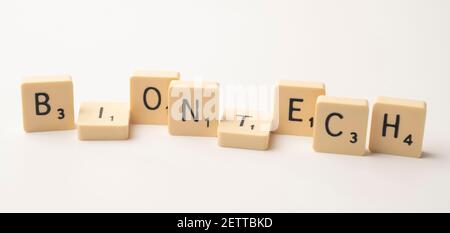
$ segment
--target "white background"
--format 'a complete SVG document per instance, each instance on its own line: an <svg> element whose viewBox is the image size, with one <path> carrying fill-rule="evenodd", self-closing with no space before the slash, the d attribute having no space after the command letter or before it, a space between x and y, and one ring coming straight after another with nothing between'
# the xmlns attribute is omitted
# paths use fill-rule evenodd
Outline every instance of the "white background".
<svg viewBox="0 0 450 233"><path fill-rule="evenodd" d="M424 0L383 0L363 1L359 0L261 1L240 0L166 1L48 1L1 0L0 5L0 88L1 92L0 167L0 211L290 211L450 211L449 102L450 96L450 1ZM74 131L25 134L22 129L20 83L23 76L38 74L70 74L74 78L76 113L82 101L95 100L128 101L130 73L136 68L180 70L183 79L201 76L205 79L218 81L222 86L259 84L272 85L279 79L307 80L325 82L329 95L365 98L371 101L378 95L403 97L428 101L428 110L423 159L375 154L363 157L314 153L311 138L273 135L271 149L265 152L218 147L216 138L179 137L169 136L166 126L132 126L132 137L129 141L100 142L78 141Z"/></svg>

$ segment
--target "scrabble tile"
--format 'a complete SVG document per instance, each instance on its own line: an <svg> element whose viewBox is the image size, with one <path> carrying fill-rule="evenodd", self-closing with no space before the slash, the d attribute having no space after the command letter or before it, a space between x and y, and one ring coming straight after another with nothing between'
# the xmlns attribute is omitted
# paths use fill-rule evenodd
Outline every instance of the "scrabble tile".
<svg viewBox="0 0 450 233"><path fill-rule="evenodd" d="M78 136L80 140L125 140L129 138L129 122L130 114L129 105L126 103L98 102L87 102L81 104L78 119Z"/></svg>
<svg viewBox="0 0 450 233"><path fill-rule="evenodd" d="M24 130L27 132L46 131L59 130L67 130L75 128L74 120L73 85L71 77L62 75L63 76L37 76L25 78L21 86L22 102L23 124Z"/></svg>
<svg viewBox="0 0 450 233"><path fill-rule="evenodd" d="M255 113L248 113L245 111L227 111L221 118L217 131L218 135L218 145L225 147L229 147L249 149L260 150L267 150L269 147L271 123L272 123L272 118L262 117Z"/></svg>
<svg viewBox="0 0 450 233"><path fill-rule="evenodd" d="M135 124L167 124L168 118L168 91L169 85L172 80L179 80L179 73L171 71L135 71L130 79L130 100L131 122Z"/></svg>
<svg viewBox="0 0 450 233"><path fill-rule="evenodd" d="M366 150L366 139L368 120L368 104L367 100L361 99L355 99L336 97L320 96L317 101L316 112L315 116L316 122L313 135L313 146L314 150L320 152L356 155L364 155Z"/></svg>
<svg viewBox="0 0 450 233"><path fill-rule="evenodd" d="M219 118L219 85L215 82L199 82L175 80L170 83L169 90L169 116L168 127L170 135L189 136L205 136L216 137Z"/></svg>
<svg viewBox="0 0 450 233"><path fill-rule="evenodd" d="M426 103L422 101L409 100L396 98L384 97L377 97L373 105L371 128L371 134L369 142L369 149L373 152L400 155L414 157L421 157L422 151L426 115Z"/></svg>
<svg viewBox="0 0 450 233"><path fill-rule="evenodd" d="M281 80L277 85L275 93L275 113L274 117L276 126L276 121L278 118L278 127L273 133L302 136L312 136L313 132L314 117L316 105L316 101L319 96L325 95L325 85L321 83L295 81Z"/></svg>

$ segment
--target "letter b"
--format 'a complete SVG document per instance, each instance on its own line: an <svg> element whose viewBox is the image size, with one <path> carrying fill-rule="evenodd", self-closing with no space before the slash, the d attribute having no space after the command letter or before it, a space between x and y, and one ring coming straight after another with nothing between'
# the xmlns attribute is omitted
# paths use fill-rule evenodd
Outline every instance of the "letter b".
<svg viewBox="0 0 450 233"><path fill-rule="evenodd" d="M35 107L36 115L45 115L49 114L51 110L51 106L49 104L50 96L46 93L40 92L42 93L35 93ZM46 109L43 111L41 111L41 106L42 106ZM42 96L43 98L40 97Z"/></svg>

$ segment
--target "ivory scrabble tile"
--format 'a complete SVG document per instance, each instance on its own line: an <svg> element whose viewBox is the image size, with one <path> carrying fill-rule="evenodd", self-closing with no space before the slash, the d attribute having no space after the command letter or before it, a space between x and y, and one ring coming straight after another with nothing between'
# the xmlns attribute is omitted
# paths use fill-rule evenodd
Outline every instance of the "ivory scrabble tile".
<svg viewBox="0 0 450 233"><path fill-rule="evenodd" d="M23 124L24 130L27 132L45 131L60 130L67 130L75 128L74 119L73 88L73 84L70 76L64 75L59 76L37 76L25 78L21 86L22 102Z"/></svg>
<svg viewBox="0 0 450 233"><path fill-rule="evenodd" d="M410 100L386 97L377 97L373 105L373 109L371 127L371 134L369 144L369 149L373 152L392 154L415 157L421 157L422 151L426 115L426 103L423 101Z"/></svg>
<svg viewBox="0 0 450 233"><path fill-rule="evenodd" d="M275 125L278 118L278 127L274 132L278 134L283 134L303 136L312 136L313 132L314 117L316 105L316 101L319 96L325 95L325 85L321 83L294 81L283 80L278 82L275 93L275 102L274 115Z"/></svg>
<svg viewBox="0 0 450 233"><path fill-rule="evenodd" d="M135 124L167 124L168 120L168 91L169 85L172 80L178 80L180 76L178 72L170 71L135 71L130 79L130 100L131 122Z"/></svg>
<svg viewBox="0 0 450 233"><path fill-rule="evenodd" d="M125 140L129 138L129 128L130 114L129 105L126 103L98 102L87 102L81 104L78 119L78 136L80 140Z"/></svg>
<svg viewBox="0 0 450 233"><path fill-rule="evenodd" d="M367 100L324 96L320 96L317 101L316 112L315 116L316 122L313 135L313 146L314 150L320 152L356 155L364 155L366 150L366 139L368 119L368 104Z"/></svg>
<svg viewBox="0 0 450 233"><path fill-rule="evenodd" d="M168 127L170 135L189 136L205 136L216 137L219 118L219 86L217 82L199 82L175 80L170 83L169 88L169 114Z"/></svg>
<svg viewBox="0 0 450 233"><path fill-rule="evenodd" d="M269 147L271 123L272 123L272 118L262 117L255 113L249 113L242 111L235 112L233 111L227 111L221 118L217 131L218 135L218 145L225 147L229 147L249 149L260 150L267 150Z"/></svg>

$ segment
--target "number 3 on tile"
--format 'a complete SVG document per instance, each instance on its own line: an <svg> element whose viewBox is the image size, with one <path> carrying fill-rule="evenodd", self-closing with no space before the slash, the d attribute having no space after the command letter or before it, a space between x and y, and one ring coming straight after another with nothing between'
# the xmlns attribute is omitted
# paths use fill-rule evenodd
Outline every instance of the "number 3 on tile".
<svg viewBox="0 0 450 233"><path fill-rule="evenodd" d="M350 143L356 143L358 140L358 134L356 132L352 132L350 133L352 137L350 141Z"/></svg>
<svg viewBox="0 0 450 233"><path fill-rule="evenodd" d="M60 120L65 118L65 116L64 109L62 108L61 108L57 109L57 110L59 114L58 119Z"/></svg>

